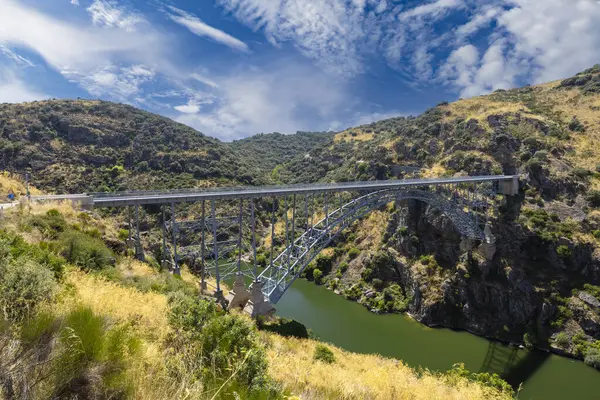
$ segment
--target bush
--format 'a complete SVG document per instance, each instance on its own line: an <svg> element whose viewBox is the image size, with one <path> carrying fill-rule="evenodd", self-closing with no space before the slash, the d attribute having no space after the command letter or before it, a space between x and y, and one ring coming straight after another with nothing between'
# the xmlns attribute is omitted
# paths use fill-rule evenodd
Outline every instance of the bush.
<svg viewBox="0 0 600 400"><path fill-rule="evenodd" d="M383 288L384 284L384 283L381 279L377 278L375 278L374 280L373 278L372 284L375 289L380 290Z"/></svg>
<svg viewBox="0 0 600 400"><path fill-rule="evenodd" d="M323 273L320 269L316 268L313 271L313 278L315 282L315 283L320 284L322 279Z"/></svg>
<svg viewBox="0 0 600 400"><path fill-rule="evenodd" d="M556 251L559 257L563 259L567 259L572 255L572 251L568 246L564 245L561 245L557 247Z"/></svg>
<svg viewBox="0 0 600 400"><path fill-rule="evenodd" d="M52 271L31 260L21 258L7 262L0 266L0 310L5 318L12 321L19 321L31 314L38 304L51 298L55 291L56 285Z"/></svg>
<svg viewBox="0 0 600 400"><path fill-rule="evenodd" d="M335 362L335 356L331 350L326 346L322 344L317 344L314 353L313 358L318 361L321 361L325 363L330 364Z"/></svg>
<svg viewBox="0 0 600 400"><path fill-rule="evenodd" d="M573 118L569 124L568 126L571 131L576 132L584 132L585 130L585 126L575 117L573 117Z"/></svg>
<svg viewBox="0 0 600 400"><path fill-rule="evenodd" d="M350 259L354 259L355 258L360 254L360 250L358 248L354 247L352 247L348 252L348 256Z"/></svg>
<svg viewBox="0 0 600 400"><path fill-rule="evenodd" d="M10 234L4 231L0 231L0 259L8 260L8 256L14 259L31 260L51 270L56 278L60 279L64 271L64 267L66 263L65 259L52 253L47 243L42 242L38 245L33 245L26 242L22 237Z"/></svg>
<svg viewBox="0 0 600 400"><path fill-rule="evenodd" d="M47 211L46 215L38 215L30 217L29 222L30 225L39 229L42 234L47 238L52 239L56 239L60 234L66 230L67 224L64 218L57 209L52 209Z"/></svg>
<svg viewBox="0 0 600 400"><path fill-rule="evenodd" d="M461 377L496 389L511 396L514 396L514 391L510 385L505 381L496 373L473 373L466 369L463 363L453 364L453 368L448 373L448 377L452 378L455 377Z"/></svg>
<svg viewBox="0 0 600 400"><path fill-rule="evenodd" d="M185 362L191 363L187 368L196 370L202 378L204 384L215 388L225 385L225 391L232 388L247 393L240 398L254 398L253 392L270 390L270 382L267 377L267 367L266 356L253 323L249 320L236 315L226 314L222 311L212 302L180 294L170 297L170 307L169 322L176 331L179 345L185 348L190 353ZM231 375L235 370L235 376Z"/></svg>
<svg viewBox="0 0 600 400"><path fill-rule="evenodd" d="M591 190L586 197L586 199L590 204L593 207L600 207L600 191L598 190Z"/></svg>
<svg viewBox="0 0 600 400"><path fill-rule="evenodd" d="M100 239L91 237L85 234L78 232L67 232L61 236L61 242L62 252L65 258L72 263L87 269L101 269L107 266L114 264L115 259L112 253Z"/></svg>
<svg viewBox="0 0 600 400"><path fill-rule="evenodd" d="M120 229L118 233L118 238L123 241L127 240L129 237L129 230L125 229Z"/></svg>
<svg viewBox="0 0 600 400"><path fill-rule="evenodd" d="M562 348L567 348L570 342L569 338L565 332L559 332L561 333L557 334L555 341L556 341L556 344Z"/></svg>
<svg viewBox="0 0 600 400"><path fill-rule="evenodd" d="M600 370L600 350L595 348L590 348L587 352L585 357L584 360L585 364Z"/></svg>
<svg viewBox="0 0 600 400"><path fill-rule="evenodd" d="M592 233L593 235L596 239L600 239L600 230L594 230Z"/></svg>
<svg viewBox="0 0 600 400"><path fill-rule="evenodd" d="M349 266L350 265L346 262L341 262L339 266L339 271L340 269L341 273L345 273L347 270Z"/></svg>

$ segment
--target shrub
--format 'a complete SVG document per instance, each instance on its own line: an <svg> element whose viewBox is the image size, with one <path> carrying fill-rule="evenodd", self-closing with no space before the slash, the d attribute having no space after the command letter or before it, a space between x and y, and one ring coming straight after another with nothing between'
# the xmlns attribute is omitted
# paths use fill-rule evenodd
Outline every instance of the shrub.
<svg viewBox="0 0 600 400"><path fill-rule="evenodd" d="M118 233L118 238L123 241L127 240L129 237L129 230L125 229L120 229Z"/></svg>
<svg viewBox="0 0 600 400"><path fill-rule="evenodd" d="M354 247L352 247L348 252L348 256L350 259L354 259L355 258L360 254L360 250L358 248Z"/></svg>
<svg viewBox="0 0 600 400"><path fill-rule="evenodd" d="M377 278L376 278L372 280L372 284L374 288L380 290L383 288L384 284L384 283L381 279Z"/></svg>
<svg viewBox="0 0 600 400"><path fill-rule="evenodd" d="M462 377L474 382L477 382L496 389L511 396L514 396L514 391L510 385L505 381L496 373L473 373L466 369L463 363L453 364L453 368L448 373L449 378L458 377Z"/></svg>
<svg viewBox="0 0 600 400"><path fill-rule="evenodd" d="M6 319L14 321L19 321L31 314L35 307L42 302L51 298L56 288L56 284L53 273L48 269L31 260L21 258L0 265L0 310Z"/></svg>
<svg viewBox="0 0 600 400"><path fill-rule="evenodd" d="M100 239L91 237L85 234L78 232L67 232L61 236L61 242L62 252L66 259L71 262L86 269L101 269L114 263L114 258L112 253Z"/></svg>
<svg viewBox="0 0 600 400"><path fill-rule="evenodd" d="M600 239L600 230L594 230L592 233L593 235L596 239Z"/></svg>
<svg viewBox="0 0 600 400"><path fill-rule="evenodd" d="M60 234L66 230L67 224L64 218L57 209L52 209L47 211L46 215L38 215L30 217L29 222L30 225L39 229L42 234L47 238L52 239L56 239Z"/></svg>
<svg viewBox="0 0 600 400"><path fill-rule="evenodd" d="M30 260L46 267L52 271L57 279L61 278L64 271L66 260L63 258L54 254L50 251L47 243L42 242L38 245L28 244L22 237L10 234L4 231L0 231L0 259L8 260L8 256L14 259Z"/></svg>
<svg viewBox="0 0 600 400"><path fill-rule="evenodd" d="M566 348L569 344L570 342L569 338L565 332L560 332L556 337L555 342L556 340L556 344L562 348Z"/></svg>
<svg viewBox="0 0 600 400"><path fill-rule="evenodd" d="M225 389L234 387L247 393L241 398L253 398L252 391L258 391L269 390L270 383L267 377L267 365L265 353L253 324L250 320L218 310L216 305L212 302L180 294L170 297L170 307L169 322L176 330L179 343L190 353L185 362L190 362L189 369L197 369L198 374L202 376L203 382L209 386L217 387L228 385Z"/></svg>
<svg viewBox="0 0 600 400"><path fill-rule="evenodd" d="M314 353L313 358L318 361L321 361L325 363L330 364L335 362L335 356L331 350L326 346L322 344L317 344Z"/></svg>
<svg viewBox="0 0 600 400"><path fill-rule="evenodd" d="M315 282L315 283L320 284L322 279L323 273L320 269L316 268L313 271L313 278Z"/></svg>
<svg viewBox="0 0 600 400"><path fill-rule="evenodd" d="M586 364L599 370L600 370L600 350L595 348L590 348L587 352L584 359L585 364Z"/></svg>
<svg viewBox="0 0 600 400"><path fill-rule="evenodd" d="M341 262L339 266L339 271L340 269L341 273L345 273L347 270L349 266L350 265L346 262Z"/></svg>
<svg viewBox="0 0 600 400"><path fill-rule="evenodd" d="M591 190L586 197L586 199L590 204L593 207L600 207L600 190Z"/></svg>
<svg viewBox="0 0 600 400"><path fill-rule="evenodd" d="M571 131L576 132L584 132L585 130L585 126L575 117L573 117L573 118L569 124L568 126Z"/></svg>
<svg viewBox="0 0 600 400"><path fill-rule="evenodd" d="M567 259L572 255L572 251L568 246L564 245L561 245L557 247L556 251L559 257L563 259Z"/></svg>
<svg viewBox="0 0 600 400"><path fill-rule="evenodd" d="M258 265L262 267L265 267L267 264L267 257L263 254L259 254L261 255L257 255L257 260L256 258L257 264Z"/></svg>

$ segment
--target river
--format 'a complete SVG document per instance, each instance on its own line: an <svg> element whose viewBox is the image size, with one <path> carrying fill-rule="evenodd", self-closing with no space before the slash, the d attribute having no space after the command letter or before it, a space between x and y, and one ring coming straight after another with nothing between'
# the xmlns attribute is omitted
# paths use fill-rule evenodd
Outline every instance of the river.
<svg viewBox="0 0 600 400"><path fill-rule="evenodd" d="M555 399L600 399L600 373L582 362L538 351L530 351L488 340L466 332L437 328L433 329L424 326L404 315L375 315L359 304L349 301L320 286L298 278L277 305L277 314L282 317L294 319L304 324L324 341L353 352L378 354L399 359L414 367L420 366L433 370L449 370L455 362L463 362L468 369L475 372L496 372L514 386L523 383L518 399L550 400Z"/></svg>

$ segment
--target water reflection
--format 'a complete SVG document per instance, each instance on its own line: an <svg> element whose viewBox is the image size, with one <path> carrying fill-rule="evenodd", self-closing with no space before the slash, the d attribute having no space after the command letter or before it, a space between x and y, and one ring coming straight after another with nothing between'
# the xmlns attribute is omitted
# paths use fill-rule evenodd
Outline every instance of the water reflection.
<svg viewBox="0 0 600 400"><path fill-rule="evenodd" d="M521 383L525 382L537 372L550 357L550 353L534 350L528 350L520 349L515 346L508 346L495 341L489 341L488 349L486 355L479 372L496 373L509 383L513 388L517 389Z"/></svg>

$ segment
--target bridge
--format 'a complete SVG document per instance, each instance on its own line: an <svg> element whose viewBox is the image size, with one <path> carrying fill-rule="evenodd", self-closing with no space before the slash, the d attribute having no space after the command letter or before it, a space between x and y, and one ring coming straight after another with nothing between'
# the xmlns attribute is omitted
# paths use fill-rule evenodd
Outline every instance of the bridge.
<svg viewBox="0 0 600 400"><path fill-rule="evenodd" d="M68 195L30 196L31 201L69 200L90 208L98 207L127 208L129 232L128 244L134 249L137 257L143 260L145 256L141 238L140 220L148 216L144 209L159 207L157 220L162 230L161 265L179 275L182 261L200 268L201 291L212 292L222 303L232 307L244 307L249 301L254 316L274 311L273 307L314 258L349 226L372 211L392 202L406 200L420 201L438 210L451 220L463 239L461 248L469 250L478 245L495 248L488 222L489 211L495 205L496 195L517 195L519 187L518 176L495 175L443 178L310 184L298 185L195 189L163 191L145 191ZM223 297L222 282L234 280L232 293L227 300ZM257 235L266 238L262 247L262 262L258 261Z"/></svg>

